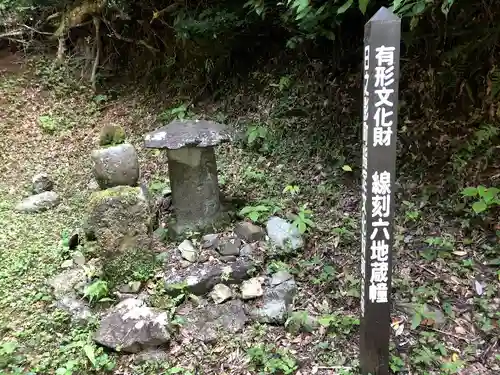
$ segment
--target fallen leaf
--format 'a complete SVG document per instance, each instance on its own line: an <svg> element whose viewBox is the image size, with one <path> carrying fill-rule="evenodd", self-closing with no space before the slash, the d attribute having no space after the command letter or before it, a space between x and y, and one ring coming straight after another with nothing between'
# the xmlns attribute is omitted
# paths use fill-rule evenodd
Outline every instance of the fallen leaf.
<svg viewBox="0 0 500 375"><path fill-rule="evenodd" d="M466 334L466 330L462 327L461 326L457 326L456 328L455 326L455 331L457 334L464 335Z"/></svg>
<svg viewBox="0 0 500 375"><path fill-rule="evenodd" d="M463 251L453 251L453 254L459 256L463 256L467 255L467 252L462 250Z"/></svg>

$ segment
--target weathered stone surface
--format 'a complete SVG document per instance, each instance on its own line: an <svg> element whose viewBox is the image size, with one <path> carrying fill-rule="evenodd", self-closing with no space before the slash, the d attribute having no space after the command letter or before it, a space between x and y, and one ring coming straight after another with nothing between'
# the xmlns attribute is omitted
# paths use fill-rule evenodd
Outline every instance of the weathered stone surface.
<svg viewBox="0 0 500 375"><path fill-rule="evenodd" d="M227 286L223 284L216 284L210 294L210 296L214 302L214 303L219 304L224 302L227 300L231 299L232 295L232 290Z"/></svg>
<svg viewBox="0 0 500 375"><path fill-rule="evenodd" d="M190 338L208 343L215 341L224 334L234 334L241 331L248 320L247 316L245 313L243 303L238 300L232 300L222 304L201 306L197 307L190 306L186 311L180 310L178 315L185 319L185 324L181 325L180 333L183 337Z"/></svg>
<svg viewBox="0 0 500 375"><path fill-rule="evenodd" d="M152 217L148 203L140 187L118 186L101 191L93 193L88 206L87 228L86 229L87 235L92 234L100 245L105 251L113 253L122 252L132 249L149 249L152 237L150 234Z"/></svg>
<svg viewBox="0 0 500 375"><path fill-rule="evenodd" d="M165 282L166 290L173 294L178 293L180 286L185 287L191 293L197 295L203 295L207 293L216 285L222 283L227 285L241 283L241 281L250 278L248 272L252 269L253 265L249 260L241 259L237 259L237 261L232 263L223 264L215 260L204 263L200 263L192 264L185 268L181 268L176 264L172 264L167 265L165 275Z"/></svg>
<svg viewBox="0 0 500 375"><path fill-rule="evenodd" d="M167 313L159 310L148 307L142 300L131 298L123 301L116 305L106 317L102 320L94 338L97 343L115 350L131 353L136 353L144 349L153 348L168 343L171 337L168 325L168 318Z"/></svg>
<svg viewBox="0 0 500 375"><path fill-rule="evenodd" d="M44 192L30 196L24 199L18 204L15 206L15 210L19 212L32 213L36 213L45 211L55 207L60 204L60 200L59 196L56 192L50 191L46 191Z"/></svg>
<svg viewBox="0 0 500 375"><path fill-rule="evenodd" d="M202 241L201 243L202 247L206 249L211 248L211 249L215 248L219 245L219 241L218 234L207 234L202 237Z"/></svg>
<svg viewBox="0 0 500 375"><path fill-rule="evenodd" d="M48 285L53 289L53 293L56 298L61 298L66 295L74 293L74 289L76 285L87 282L87 277L83 268L76 268L72 269L68 269L54 276L48 280Z"/></svg>
<svg viewBox="0 0 500 375"><path fill-rule="evenodd" d="M263 301L256 301L248 310L248 315L253 319L262 323L277 324L284 324L288 316L292 310L293 299L296 293L297 288L294 280L290 279L274 287L266 287L264 291Z"/></svg>
<svg viewBox="0 0 500 375"><path fill-rule="evenodd" d="M245 257L252 257L254 254L254 246L251 244L245 244L240 250L240 256Z"/></svg>
<svg viewBox="0 0 500 375"><path fill-rule="evenodd" d="M230 255L226 256L220 256L219 259L224 262L227 263L231 263L236 261L237 259L237 257L233 255Z"/></svg>
<svg viewBox="0 0 500 375"><path fill-rule="evenodd" d="M84 265L86 261L85 258L85 257L82 252L78 251L74 251L76 252L72 253L72 259L75 265Z"/></svg>
<svg viewBox="0 0 500 375"><path fill-rule="evenodd" d="M240 238L248 242L253 242L263 240L265 237L265 231L260 227L252 223L244 221L246 222L241 222L236 225L234 229L234 233Z"/></svg>
<svg viewBox="0 0 500 375"><path fill-rule="evenodd" d="M281 270L279 271L278 271L271 276L270 284L271 286L275 286L281 284L286 281L292 279L293 277L290 273L286 271Z"/></svg>
<svg viewBox="0 0 500 375"><path fill-rule="evenodd" d="M142 284L140 281L133 281L126 284L124 284L118 287L118 292L124 294L135 294L139 292L141 288Z"/></svg>
<svg viewBox="0 0 500 375"><path fill-rule="evenodd" d="M135 362L139 363L150 362L164 362L168 361L169 357L168 353L164 350L158 349L150 349L143 352L137 354L135 358Z"/></svg>
<svg viewBox="0 0 500 375"><path fill-rule="evenodd" d="M264 292L263 291L262 284L263 280L259 277L255 277L248 280L243 281L242 285L241 286L241 293L242 299L246 300L256 298L262 296Z"/></svg>
<svg viewBox="0 0 500 375"><path fill-rule="evenodd" d="M46 191L51 191L53 188L53 182L48 174L44 172L35 175L32 179L32 190L34 194L39 194Z"/></svg>
<svg viewBox="0 0 500 375"><path fill-rule="evenodd" d="M64 269L72 268L74 264L74 263L72 259L68 259L64 261L63 261L60 267Z"/></svg>
<svg viewBox="0 0 500 375"><path fill-rule="evenodd" d="M174 233L181 233L191 230L205 230L216 224L220 218L221 210L215 153L213 148L197 148L193 147L167 151L170 181L172 190L172 202L174 209L175 223L170 226Z"/></svg>
<svg viewBox="0 0 500 375"><path fill-rule="evenodd" d="M69 294L60 298L56 303L56 307L63 310L67 311L71 315L74 322L79 324L83 324L91 320L94 316L88 305L80 298L73 294Z"/></svg>
<svg viewBox="0 0 500 375"><path fill-rule="evenodd" d="M230 238L223 241L220 245L218 250L221 255L226 256L235 255L233 256L238 256L240 253L241 240L237 238Z"/></svg>
<svg viewBox="0 0 500 375"><path fill-rule="evenodd" d="M192 263L196 262L196 261L198 257L198 249L194 247L193 243L189 240L185 239L178 247L178 249L184 259Z"/></svg>
<svg viewBox="0 0 500 375"><path fill-rule="evenodd" d="M268 221L266 225L267 233L269 237L273 244L282 249L286 248L288 242L292 250L296 250L304 246L304 242L297 228L292 225L285 220L275 216L272 216Z"/></svg>
<svg viewBox="0 0 500 375"><path fill-rule="evenodd" d="M175 120L168 124L150 133L145 136L145 148L155 148L175 150L185 147L212 147L224 142L232 140L232 130L226 125L210 121L202 120Z"/></svg>
<svg viewBox="0 0 500 375"><path fill-rule="evenodd" d="M135 148L130 144L127 143L119 145L92 151L91 158L93 162L93 175L101 189L124 185L125 186L136 186L139 178L139 166L137 154Z"/></svg>

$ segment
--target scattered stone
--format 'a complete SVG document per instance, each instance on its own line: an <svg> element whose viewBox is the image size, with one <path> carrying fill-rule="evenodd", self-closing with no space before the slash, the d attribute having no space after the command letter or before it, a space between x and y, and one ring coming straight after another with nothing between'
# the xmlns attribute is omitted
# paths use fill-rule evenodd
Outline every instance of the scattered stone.
<svg viewBox="0 0 500 375"><path fill-rule="evenodd" d="M268 221L266 225L267 232L270 239L274 244L276 246L283 249L289 244L292 250L296 250L300 248L305 244L297 228L285 220L275 216L272 216Z"/></svg>
<svg viewBox="0 0 500 375"><path fill-rule="evenodd" d="M121 351L131 353L136 353L144 349L153 348L168 343L171 338L168 326L168 317L166 312L146 306L145 302L139 299L130 298L121 302L113 308L109 314L102 320L94 338L97 343L117 351Z"/></svg>
<svg viewBox="0 0 500 375"><path fill-rule="evenodd" d="M235 256L239 256L240 252L241 240L237 238L233 238L225 241L219 246L219 253L224 256L228 256L232 255Z"/></svg>
<svg viewBox="0 0 500 375"><path fill-rule="evenodd" d="M222 304L201 306L197 307L190 307L185 313L181 308L178 315L185 319L185 324L181 325L180 333L183 337L190 338L207 343L217 341L223 334L234 334L240 332L244 327L249 318L245 313L243 303L239 300L232 300Z"/></svg>
<svg viewBox="0 0 500 375"><path fill-rule="evenodd" d="M136 294L140 291L142 284L140 281L133 281L126 284L120 286L118 289L119 292L125 294Z"/></svg>
<svg viewBox="0 0 500 375"><path fill-rule="evenodd" d="M190 230L202 230L215 224L222 218L222 208L220 200L220 192L218 181L216 160L214 147L231 139L231 131L224 125L209 121L201 120L175 120L170 123L145 136L145 148L167 149L168 165L175 220L170 226L175 235Z"/></svg>
<svg viewBox="0 0 500 375"><path fill-rule="evenodd" d="M77 297L74 295L67 295L60 298L56 303L56 307L62 310L66 311L71 315L74 322L78 324L83 324L91 320L94 316L91 311L89 307L82 299Z"/></svg>
<svg viewBox="0 0 500 375"><path fill-rule="evenodd" d="M114 253L123 253L131 249L150 249L152 236L150 235L152 219L149 205L140 187L118 186L101 191L94 192L91 197L87 210L88 216L86 230L87 237L91 233L105 252Z"/></svg>
<svg viewBox="0 0 500 375"><path fill-rule="evenodd" d="M241 248L240 252L240 256L245 257L252 257L254 254L254 248L252 244L246 244Z"/></svg>
<svg viewBox="0 0 500 375"><path fill-rule="evenodd" d="M78 231L74 231L70 236L68 240L68 246L69 250L74 250L78 247L80 238Z"/></svg>
<svg viewBox="0 0 500 375"><path fill-rule="evenodd" d="M127 143L119 145L92 151L91 158L93 162L93 175L101 189L105 189L117 186L136 186L139 178L139 166L138 157L135 148L130 144Z"/></svg>
<svg viewBox="0 0 500 375"><path fill-rule="evenodd" d="M189 293L196 295L203 295L207 293L216 285L222 283L228 285L241 283L241 281L249 278L249 272L253 267L253 263L242 258L233 263L222 264L215 260L204 263L194 263L185 268L179 268L175 262L167 265L165 269L165 282L166 290L173 294L178 294L181 286L186 288Z"/></svg>
<svg viewBox="0 0 500 375"><path fill-rule="evenodd" d="M87 277L83 269L84 268L76 268L74 269L68 269L54 276L48 280L48 285L53 288L53 293L56 298L61 298L69 294L73 294L75 286L78 284L87 282Z"/></svg>
<svg viewBox="0 0 500 375"><path fill-rule="evenodd" d="M219 241L218 234L207 234L202 237L202 244L201 244L204 249L213 248L211 249L218 247L219 243Z"/></svg>
<svg viewBox="0 0 500 375"><path fill-rule="evenodd" d="M184 259L192 263L196 262L196 261L198 257L198 249L194 247L193 243L189 240L185 239L178 247L178 249Z"/></svg>
<svg viewBox="0 0 500 375"><path fill-rule="evenodd" d="M95 179L93 178L92 178L87 185L87 189L93 192L94 191L100 190L99 185Z"/></svg>
<svg viewBox="0 0 500 375"><path fill-rule="evenodd" d="M279 285L280 284L293 278L293 277L289 272L282 270L280 270L273 274L271 277L270 285L273 286Z"/></svg>
<svg viewBox="0 0 500 375"><path fill-rule="evenodd" d="M68 269L73 267L74 263L72 259L68 259L64 261L63 262L60 267L64 269Z"/></svg>
<svg viewBox="0 0 500 375"><path fill-rule="evenodd" d="M263 301L253 304L254 307L249 309L248 313L251 318L261 323L276 324L284 325L293 308L293 299L296 293L297 288L294 280L290 279L274 287L266 288L264 292Z"/></svg>
<svg viewBox="0 0 500 375"><path fill-rule="evenodd" d="M46 191L41 193L27 197L15 206L15 210L19 212L30 213L36 213L45 211L55 207L60 204L60 199L58 194L52 191Z"/></svg>
<svg viewBox="0 0 500 375"><path fill-rule="evenodd" d="M32 189L34 194L39 194L43 192L50 191L53 189L53 182L47 173L42 172L35 175L32 180Z"/></svg>
<svg viewBox="0 0 500 375"><path fill-rule="evenodd" d="M216 284L210 294L210 296L214 302L214 303L219 304L224 302L227 300L231 299L232 295L232 290L227 286L223 284Z"/></svg>
<svg viewBox="0 0 500 375"><path fill-rule="evenodd" d="M265 238L265 234L264 230L260 227L252 223L244 221L237 224L234 229L234 233L240 238L248 242L254 242L262 240Z"/></svg>
<svg viewBox="0 0 500 375"><path fill-rule="evenodd" d="M76 252L73 252L72 257L73 262L77 265L84 265L86 261L84 256L82 252L78 251L74 251Z"/></svg>
<svg viewBox="0 0 500 375"><path fill-rule="evenodd" d="M255 277L257 278L252 278L248 280L243 281L241 288L242 299L246 300L256 298L261 296L264 294L262 286L262 279L259 277Z"/></svg>
<svg viewBox="0 0 500 375"><path fill-rule="evenodd" d="M432 320L435 324L431 324L438 328L442 326L446 323L446 318L443 312L438 308L425 304L423 312L426 318L430 321ZM401 302L396 302L396 308L404 312L410 316L413 316L421 307L421 305L417 304Z"/></svg>
<svg viewBox="0 0 500 375"><path fill-rule="evenodd" d="M236 261L237 259L237 257L232 255L228 255L230 256L221 256L219 259L224 262L227 263L231 263Z"/></svg>
<svg viewBox="0 0 500 375"><path fill-rule="evenodd" d="M169 357L167 352L163 350L157 349L151 349L144 351L136 355L135 360L137 363L152 362L164 362L168 361Z"/></svg>

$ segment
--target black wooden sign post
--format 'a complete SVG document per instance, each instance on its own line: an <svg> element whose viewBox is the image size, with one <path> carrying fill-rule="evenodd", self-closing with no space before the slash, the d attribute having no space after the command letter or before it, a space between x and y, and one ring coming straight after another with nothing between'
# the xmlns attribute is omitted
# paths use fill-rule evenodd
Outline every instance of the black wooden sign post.
<svg viewBox="0 0 500 375"><path fill-rule="evenodd" d="M388 9L383 7L365 24L364 50L363 107L362 217L362 259L361 263L362 283L361 298L360 359L362 375L389 375L390 309L391 297L394 197L397 122L401 20Z"/></svg>

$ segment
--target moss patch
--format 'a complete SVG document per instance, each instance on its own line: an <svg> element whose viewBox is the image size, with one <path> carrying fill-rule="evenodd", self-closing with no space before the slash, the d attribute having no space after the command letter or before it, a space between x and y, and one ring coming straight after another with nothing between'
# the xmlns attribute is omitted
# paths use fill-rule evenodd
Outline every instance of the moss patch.
<svg viewBox="0 0 500 375"><path fill-rule="evenodd" d="M92 193L89 203L89 207L94 207L98 204L113 198L122 198L126 203L134 204L138 202L138 198L141 196L142 192L140 187L120 186L109 188L101 191L97 191Z"/></svg>
<svg viewBox="0 0 500 375"><path fill-rule="evenodd" d="M124 143L126 139L126 134L124 130L121 126L111 125L105 125L101 130L99 138L99 145L104 147L105 146L112 146Z"/></svg>
<svg viewBox="0 0 500 375"><path fill-rule="evenodd" d="M120 253L115 253L111 258L106 260L103 269L104 273L104 277L110 284L113 287L133 281L146 281L154 276L157 269L160 265L156 258L154 253L146 250L137 249L133 249Z"/></svg>

